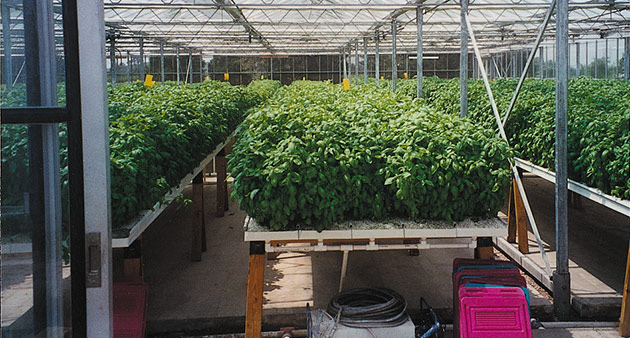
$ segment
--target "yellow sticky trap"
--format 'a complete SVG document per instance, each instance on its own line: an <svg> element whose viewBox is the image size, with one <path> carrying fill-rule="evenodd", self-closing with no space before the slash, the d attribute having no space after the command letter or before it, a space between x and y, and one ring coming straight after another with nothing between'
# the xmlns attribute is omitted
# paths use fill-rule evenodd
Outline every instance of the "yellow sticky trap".
<svg viewBox="0 0 630 338"><path fill-rule="evenodd" d="M145 86L153 86L155 83L155 81L153 81L153 76L151 75L146 75L144 83Z"/></svg>
<svg viewBox="0 0 630 338"><path fill-rule="evenodd" d="M343 89L346 90L350 90L350 82L348 78L344 78L343 81Z"/></svg>
<svg viewBox="0 0 630 338"><path fill-rule="evenodd" d="M303 76L302 81L305 81L307 79L304 77Z"/></svg>
<svg viewBox="0 0 630 338"><path fill-rule="evenodd" d="M405 73L403 73L403 77L404 79L408 79L408 75L405 71Z"/></svg>
<svg viewBox="0 0 630 338"><path fill-rule="evenodd" d="M384 76L382 76L381 75L380 80L384 80Z"/></svg>
<svg viewBox="0 0 630 338"><path fill-rule="evenodd" d="M229 81L229 74L228 73L224 73L224 81Z"/></svg>
<svg viewBox="0 0 630 338"><path fill-rule="evenodd" d="M264 80L264 75L261 75L260 78L262 80Z"/></svg>
<svg viewBox="0 0 630 338"><path fill-rule="evenodd" d="M208 76L206 76L205 79L205 81L210 81L210 77Z"/></svg>

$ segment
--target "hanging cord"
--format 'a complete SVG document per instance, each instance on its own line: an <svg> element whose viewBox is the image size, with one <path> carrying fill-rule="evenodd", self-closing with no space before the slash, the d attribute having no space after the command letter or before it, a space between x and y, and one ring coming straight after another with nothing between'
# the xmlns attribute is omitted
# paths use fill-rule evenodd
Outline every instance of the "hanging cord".
<svg viewBox="0 0 630 338"><path fill-rule="evenodd" d="M383 288L359 288L341 292L331 299L327 311L332 316L336 318L340 311L339 323L349 327L361 328L374 327L392 327L397 326L407 321L408 317L406 311L407 307L407 303L405 299L395 291Z"/></svg>

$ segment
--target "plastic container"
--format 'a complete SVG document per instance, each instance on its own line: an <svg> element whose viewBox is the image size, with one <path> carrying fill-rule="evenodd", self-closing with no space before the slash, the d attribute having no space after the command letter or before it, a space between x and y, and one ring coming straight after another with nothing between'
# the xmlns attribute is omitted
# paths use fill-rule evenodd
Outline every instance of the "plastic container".
<svg viewBox="0 0 630 338"><path fill-rule="evenodd" d="M130 282L114 283L113 288L113 312L114 338L141 338L145 337L146 310L148 297L148 287L146 283Z"/></svg>
<svg viewBox="0 0 630 338"><path fill-rule="evenodd" d="M510 287L468 287L464 286L459 289L459 330L461 338L495 338L499 337L528 338L532 336L530 324L528 305L524 293L520 288Z"/></svg>

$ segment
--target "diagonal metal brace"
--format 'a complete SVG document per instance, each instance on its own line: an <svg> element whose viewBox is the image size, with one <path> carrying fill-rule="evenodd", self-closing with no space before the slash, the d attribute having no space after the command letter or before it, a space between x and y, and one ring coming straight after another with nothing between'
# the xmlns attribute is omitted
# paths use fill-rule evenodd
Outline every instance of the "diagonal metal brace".
<svg viewBox="0 0 630 338"><path fill-rule="evenodd" d="M491 104L497 125L499 129L499 133L509 146L509 142L505 133L499 112L490 85L488 78L476 40L468 14L464 12L464 16L476 57L478 61L477 63L481 72L485 87L487 91ZM513 160L509 160L514 176L518 188L524 203L527 215L538 244L543 259L545 263L546 272L550 276L552 275L549 261L543 246L541 238L527 198L523 184L515 165L513 165Z"/></svg>

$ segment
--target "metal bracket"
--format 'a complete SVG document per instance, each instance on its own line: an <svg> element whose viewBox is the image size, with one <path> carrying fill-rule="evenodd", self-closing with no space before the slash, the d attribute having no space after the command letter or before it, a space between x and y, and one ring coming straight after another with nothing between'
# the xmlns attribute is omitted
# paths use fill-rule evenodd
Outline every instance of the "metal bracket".
<svg viewBox="0 0 630 338"><path fill-rule="evenodd" d="M101 287L101 233L86 233L86 244L87 268L86 285L88 288L92 288Z"/></svg>

